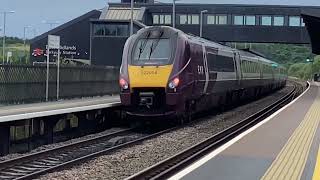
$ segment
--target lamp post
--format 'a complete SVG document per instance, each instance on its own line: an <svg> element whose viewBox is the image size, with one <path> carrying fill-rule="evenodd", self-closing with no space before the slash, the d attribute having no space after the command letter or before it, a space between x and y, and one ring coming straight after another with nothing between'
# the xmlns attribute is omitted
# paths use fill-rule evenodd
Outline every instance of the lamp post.
<svg viewBox="0 0 320 180"><path fill-rule="evenodd" d="M28 28L32 28L32 26L25 26L24 29L24 55L26 59L25 60L27 64L27 60L26 49L26 32Z"/></svg>
<svg viewBox="0 0 320 180"><path fill-rule="evenodd" d="M133 34L133 14L134 0L131 0L131 11L130 26L130 36L134 35Z"/></svg>
<svg viewBox="0 0 320 180"><path fill-rule="evenodd" d="M202 37L203 31L203 14L209 12L206 10L202 10L200 13L200 37Z"/></svg>
<svg viewBox="0 0 320 180"><path fill-rule="evenodd" d="M172 14L172 24L173 22L172 27L175 28L176 22L176 1L180 1L178 0L173 0L173 5L172 9L173 7Z"/></svg>
<svg viewBox="0 0 320 180"><path fill-rule="evenodd" d="M16 12L14 11L3 11L5 12L0 12L0 14L3 14L3 19L4 17L3 24L3 52L2 56L3 54L3 59L2 64L4 64L5 60L5 45L6 29L6 18L7 14L11 14Z"/></svg>

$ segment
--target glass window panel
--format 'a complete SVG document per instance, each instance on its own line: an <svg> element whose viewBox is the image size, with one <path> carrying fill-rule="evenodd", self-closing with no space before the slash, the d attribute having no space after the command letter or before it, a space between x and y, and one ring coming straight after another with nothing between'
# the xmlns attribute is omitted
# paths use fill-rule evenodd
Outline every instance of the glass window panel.
<svg viewBox="0 0 320 180"><path fill-rule="evenodd" d="M170 59L171 51L170 44L170 40L168 39L140 39L137 46L135 47L133 64L136 65L161 65L168 64ZM144 47L141 51L140 49L144 44Z"/></svg>
<svg viewBox="0 0 320 180"><path fill-rule="evenodd" d="M160 15L159 25L160 24L164 24L164 15Z"/></svg>
<svg viewBox="0 0 320 180"><path fill-rule="evenodd" d="M179 16L180 22L180 24L187 24L187 15L181 15Z"/></svg>
<svg viewBox="0 0 320 180"><path fill-rule="evenodd" d="M274 19L274 26L284 26L284 17L282 16L275 16Z"/></svg>
<svg viewBox="0 0 320 180"><path fill-rule="evenodd" d="M245 18L246 22L245 24L248 25L256 25L256 17L254 16L247 16L245 17L246 19Z"/></svg>
<svg viewBox="0 0 320 180"><path fill-rule="evenodd" d="M129 32L128 31L128 25L117 25L117 36L128 36Z"/></svg>
<svg viewBox="0 0 320 180"><path fill-rule="evenodd" d="M289 26L300 26L300 17L298 16L290 16L289 19Z"/></svg>
<svg viewBox="0 0 320 180"><path fill-rule="evenodd" d="M216 24L227 24L227 16L225 15L219 15L217 16L218 20L215 22L219 22Z"/></svg>
<svg viewBox="0 0 320 180"><path fill-rule="evenodd" d="M199 15L192 15L192 24L199 24Z"/></svg>
<svg viewBox="0 0 320 180"><path fill-rule="evenodd" d="M190 14L189 16L188 14L187 19L187 24L191 24L191 19L192 19Z"/></svg>
<svg viewBox="0 0 320 180"><path fill-rule="evenodd" d="M270 16L262 16L261 19L261 25L267 26L271 26L272 24L272 17Z"/></svg>
<svg viewBox="0 0 320 180"><path fill-rule="evenodd" d="M226 72L234 72L234 61L232 57L223 56L209 53L207 55L209 71Z"/></svg>
<svg viewBox="0 0 320 180"><path fill-rule="evenodd" d="M208 15L207 18L207 24L215 24L215 16L213 15Z"/></svg>
<svg viewBox="0 0 320 180"><path fill-rule="evenodd" d="M171 15L165 15L165 24L171 24Z"/></svg>
<svg viewBox="0 0 320 180"><path fill-rule="evenodd" d="M116 25L105 25L105 35L108 36L116 36L116 30L117 32Z"/></svg>
<svg viewBox="0 0 320 180"><path fill-rule="evenodd" d="M199 24L199 15L192 15L192 24Z"/></svg>
<svg viewBox="0 0 320 180"><path fill-rule="evenodd" d="M242 16L234 16L234 25L243 25L243 23L244 17Z"/></svg>
<svg viewBox="0 0 320 180"><path fill-rule="evenodd" d="M104 30L104 25L102 24L96 24L94 27L94 35L99 36L104 36L105 35Z"/></svg>
<svg viewBox="0 0 320 180"><path fill-rule="evenodd" d="M303 26L305 26L304 20L305 19L301 18L301 26L305 27Z"/></svg>
<svg viewBox="0 0 320 180"><path fill-rule="evenodd" d="M153 15L153 24L159 24L159 15Z"/></svg>

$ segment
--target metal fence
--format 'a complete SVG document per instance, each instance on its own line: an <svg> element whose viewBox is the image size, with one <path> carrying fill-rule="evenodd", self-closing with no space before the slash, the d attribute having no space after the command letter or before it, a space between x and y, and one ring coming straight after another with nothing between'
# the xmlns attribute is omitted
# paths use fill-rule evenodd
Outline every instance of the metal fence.
<svg viewBox="0 0 320 180"><path fill-rule="evenodd" d="M104 67L82 66L78 67L72 66L62 66L60 69L60 99L64 99L105 95L118 93L118 83L119 67ZM0 104L13 104L46 101L46 73L47 71L46 66L6 65L0 65ZM49 74L49 100L56 100L56 92L57 70L56 66L50 66Z"/></svg>

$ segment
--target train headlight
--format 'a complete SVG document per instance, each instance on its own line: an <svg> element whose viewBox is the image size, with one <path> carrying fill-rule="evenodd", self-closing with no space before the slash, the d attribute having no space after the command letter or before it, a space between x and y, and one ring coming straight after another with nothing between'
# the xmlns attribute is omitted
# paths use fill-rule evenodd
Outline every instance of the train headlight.
<svg viewBox="0 0 320 180"><path fill-rule="evenodd" d="M119 83L120 87L125 90L129 88L128 82L124 79L122 78L120 78Z"/></svg>
<svg viewBox="0 0 320 180"><path fill-rule="evenodd" d="M175 78L168 84L170 85L168 85L170 89L174 89L178 86L180 81L179 78Z"/></svg>

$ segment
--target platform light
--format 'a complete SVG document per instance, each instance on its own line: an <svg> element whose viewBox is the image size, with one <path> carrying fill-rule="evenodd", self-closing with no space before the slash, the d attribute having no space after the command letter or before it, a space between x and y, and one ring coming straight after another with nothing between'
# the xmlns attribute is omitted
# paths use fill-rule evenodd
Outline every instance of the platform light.
<svg viewBox="0 0 320 180"><path fill-rule="evenodd" d="M2 49L3 53L2 56L3 54L3 59L2 64L4 64L5 60L5 50L6 46L5 48L6 44L5 46L6 40L5 42L6 36L6 18L7 14L11 14L16 12L14 11L2 11L4 12L0 12L0 14L3 14L3 30L2 28L3 34L3 44L2 42L3 46Z"/></svg>

